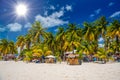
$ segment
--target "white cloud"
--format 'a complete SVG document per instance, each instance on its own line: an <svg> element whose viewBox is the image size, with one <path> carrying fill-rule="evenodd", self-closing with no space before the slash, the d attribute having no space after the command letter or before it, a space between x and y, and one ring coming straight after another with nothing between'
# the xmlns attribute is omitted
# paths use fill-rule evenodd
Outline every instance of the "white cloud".
<svg viewBox="0 0 120 80"><path fill-rule="evenodd" d="M51 15L48 17L55 18L59 18L63 16L64 14L64 12L62 10L58 12L55 12Z"/></svg>
<svg viewBox="0 0 120 80"><path fill-rule="evenodd" d="M94 17L96 15L92 14L91 13L90 17Z"/></svg>
<svg viewBox="0 0 120 80"><path fill-rule="evenodd" d="M47 16L48 15L48 11L45 11L44 15Z"/></svg>
<svg viewBox="0 0 120 80"><path fill-rule="evenodd" d="M101 11L100 7L99 9L95 10L95 13L96 15L100 13Z"/></svg>
<svg viewBox="0 0 120 80"><path fill-rule="evenodd" d="M109 7L114 5L114 2L110 2L108 5Z"/></svg>
<svg viewBox="0 0 120 80"><path fill-rule="evenodd" d="M40 14L35 17L36 22L37 21L40 21L44 28L45 27L52 27L61 25L69 23L67 22L69 21L64 21L61 19L60 19L63 15L64 17L64 10L63 12L62 10L58 12L54 12L54 13L50 15L45 17L41 15Z"/></svg>
<svg viewBox="0 0 120 80"><path fill-rule="evenodd" d="M5 28L0 28L0 32L4 32L5 30Z"/></svg>
<svg viewBox="0 0 120 80"><path fill-rule="evenodd" d="M49 9L54 10L55 10L55 8L52 4Z"/></svg>
<svg viewBox="0 0 120 80"><path fill-rule="evenodd" d="M6 27L2 25L0 25L0 32L4 32L6 29Z"/></svg>
<svg viewBox="0 0 120 80"><path fill-rule="evenodd" d="M120 15L120 11L117 11L110 16L111 18L115 17L119 17Z"/></svg>
<svg viewBox="0 0 120 80"><path fill-rule="evenodd" d="M104 44L98 44L99 47L104 47Z"/></svg>
<svg viewBox="0 0 120 80"><path fill-rule="evenodd" d="M58 29L53 30L56 32L58 32Z"/></svg>
<svg viewBox="0 0 120 80"><path fill-rule="evenodd" d="M28 22L28 24L27 22L24 26L24 28L28 28L32 27L32 24Z"/></svg>
<svg viewBox="0 0 120 80"><path fill-rule="evenodd" d="M101 37L97 40L100 42L104 41L105 40Z"/></svg>
<svg viewBox="0 0 120 80"><path fill-rule="evenodd" d="M10 23L12 24L8 24L7 27L10 31L14 32L21 31L22 27L22 25L18 23Z"/></svg>
<svg viewBox="0 0 120 80"><path fill-rule="evenodd" d="M64 11L65 9L65 7L61 7L61 10Z"/></svg>
<svg viewBox="0 0 120 80"><path fill-rule="evenodd" d="M99 9L96 9L93 14L88 15L91 17L91 18L97 15L98 15L101 11L100 7Z"/></svg>
<svg viewBox="0 0 120 80"><path fill-rule="evenodd" d="M67 11L72 11L72 6L70 5L66 5L66 7L65 7Z"/></svg>

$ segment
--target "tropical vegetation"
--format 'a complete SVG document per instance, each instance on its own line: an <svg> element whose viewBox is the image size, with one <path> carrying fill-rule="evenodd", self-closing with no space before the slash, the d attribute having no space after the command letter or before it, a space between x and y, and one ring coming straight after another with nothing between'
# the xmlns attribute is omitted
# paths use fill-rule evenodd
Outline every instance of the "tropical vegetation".
<svg viewBox="0 0 120 80"><path fill-rule="evenodd" d="M12 54L19 53L19 55L17 56L24 58L24 60L26 60L30 61L34 58L39 58L44 55L45 56L50 55L50 54L62 59L62 60L66 59L64 57L64 53L68 51L73 51L73 53L75 53L74 50L77 50L77 52L80 56L80 58L82 58L82 54L91 55L96 57L102 60L108 60L109 58L109 56L107 55L113 56L111 55L120 53L120 21L118 20L114 20L111 22L107 20L104 16L103 16L98 19L92 22L84 22L82 26L80 26L76 24L70 23L67 25L66 25L59 27L55 35L55 33L48 32L46 28L44 28L40 22L36 21L32 24L32 26L29 30L26 35L21 35L17 37L17 41L15 43L6 39L4 39L0 40L0 55L3 56L11 53ZM99 40L101 37L103 40L101 46ZM20 48L20 52L16 52L18 47Z"/></svg>

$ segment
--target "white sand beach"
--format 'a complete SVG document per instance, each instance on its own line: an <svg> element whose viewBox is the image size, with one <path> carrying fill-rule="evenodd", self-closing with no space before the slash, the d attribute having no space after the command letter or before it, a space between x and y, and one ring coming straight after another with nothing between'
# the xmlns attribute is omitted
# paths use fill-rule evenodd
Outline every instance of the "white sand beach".
<svg viewBox="0 0 120 80"><path fill-rule="evenodd" d="M84 63L81 65L76 65L70 66L72 65L67 65L66 63L58 64L60 63L54 64L47 64L43 63L45 64L38 63L40 64L32 63L26 63L21 61L17 62L11 61L0 61L0 80L120 80L120 63L101 64L93 63Z"/></svg>

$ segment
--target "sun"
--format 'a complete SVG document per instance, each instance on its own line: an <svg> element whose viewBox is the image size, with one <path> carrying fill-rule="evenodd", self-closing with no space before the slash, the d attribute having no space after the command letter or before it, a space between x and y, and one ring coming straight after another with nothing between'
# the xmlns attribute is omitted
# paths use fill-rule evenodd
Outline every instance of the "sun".
<svg viewBox="0 0 120 80"><path fill-rule="evenodd" d="M16 14L19 16L25 16L27 14L27 10L28 10L26 5L24 4L18 4L16 7Z"/></svg>

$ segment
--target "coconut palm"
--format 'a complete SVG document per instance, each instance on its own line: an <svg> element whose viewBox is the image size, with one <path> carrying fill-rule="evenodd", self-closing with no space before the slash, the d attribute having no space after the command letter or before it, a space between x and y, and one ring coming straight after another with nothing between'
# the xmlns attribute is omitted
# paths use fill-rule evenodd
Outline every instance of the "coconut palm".
<svg viewBox="0 0 120 80"><path fill-rule="evenodd" d="M45 28L43 28L40 22L36 21L32 26L32 29L31 27L30 31L32 34L34 43L37 43L35 42L40 43L41 43L43 39L43 38L47 37L47 35L45 31Z"/></svg>
<svg viewBox="0 0 120 80"><path fill-rule="evenodd" d="M20 48L20 52L19 55L23 49L25 45L25 37L21 35L17 37L16 45L18 49L19 46Z"/></svg>
<svg viewBox="0 0 120 80"><path fill-rule="evenodd" d="M68 29L66 31L66 39L69 43L69 45L72 49L74 54L74 48L75 50L78 46L79 47L80 44L79 39L80 38L77 33L77 29L78 29L76 25L74 24L68 24Z"/></svg>
<svg viewBox="0 0 120 80"><path fill-rule="evenodd" d="M63 27L59 27L58 30L57 35L56 33L56 38L57 48L60 52L60 53L62 57L64 52L63 48L65 41L66 38L65 37L66 34L64 28Z"/></svg>
<svg viewBox="0 0 120 80"><path fill-rule="evenodd" d="M17 53L17 49L13 41L11 41L9 42L10 52L12 54Z"/></svg>
<svg viewBox="0 0 120 80"><path fill-rule="evenodd" d="M95 21L95 23L97 27L98 30L97 31L100 36L102 36L102 37L104 40L105 47L104 45L106 51L107 49L107 44L106 37L106 33L108 22L104 16L101 17Z"/></svg>
<svg viewBox="0 0 120 80"><path fill-rule="evenodd" d="M97 19L95 23L97 27L99 32L105 40L105 36L107 27L108 22L104 16L100 17L98 20Z"/></svg>
<svg viewBox="0 0 120 80"><path fill-rule="evenodd" d="M56 47L56 42L55 38L52 33L48 33L48 36L45 42L43 43L47 45L48 45L49 49L54 53L55 53Z"/></svg>
<svg viewBox="0 0 120 80"><path fill-rule="evenodd" d="M116 40L116 45L117 43L116 47L117 46L115 51L117 52L115 53L119 52L119 49L120 45L119 47L120 41L120 22L118 20L114 20L110 25L110 28L109 26L107 34L112 38Z"/></svg>
<svg viewBox="0 0 120 80"><path fill-rule="evenodd" d="M105 64L108 58L108 52L106 52L104 48L99 48L97 54L99 59L103 61L104 61ZM95 55L96 55L96 54L95 53Z"/></svg>
<svg viewBox="0 0 120 80"><path fill-rule="evenodd" d="M83 27L84 25L83 31L84 39L91 43L92 42L97 40L98 38L97 30L95 26L94 25L94 24L86 22L84 22Z"/></svg>
<svg viewBox="0 0 120 80"><path fill-rule="evenodd" d="M25 37L25 45L28 50L29 50L32 43L32 36L29 32Z"/></svg>
<svg viewBox="0 0 120 80"><path fill-rule="evenodd" d="M0 53L1 52L3 56L5 56L10 52L10 48L9 41L6 39L2 39L0 45L0 51L1 49Z"/></svg>
<svg viewBox="0 0 120 80"><path fill-rule="evenodd" d="M94 51L94 55L97 51L98 47L98 36L99 36L96 25L93 23L84 22L83 26L84 24L84 27L82 33L83 31L83 37L85 41L88 41L86 42L90 45L94 45L93 49Z"/></svg>

